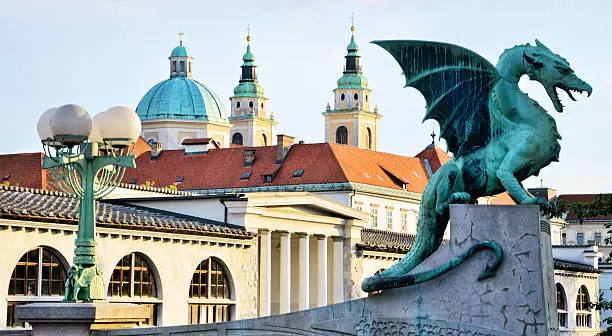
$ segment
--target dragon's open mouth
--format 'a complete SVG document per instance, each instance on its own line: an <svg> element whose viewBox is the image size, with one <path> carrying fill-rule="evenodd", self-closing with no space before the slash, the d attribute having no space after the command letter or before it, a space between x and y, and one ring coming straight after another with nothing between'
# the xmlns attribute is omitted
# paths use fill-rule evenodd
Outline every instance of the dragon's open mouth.
<svg viewBox="0 0 612 336"><path fill-rule="evenodd" d="M564 105L562 104L560 99L558 93L557 89L560 89L566 92L569 97L574 101L577 101L572 94L572 92L581 94L586 91L588 98L592 92L590 86L586 87L569 87L563 84L558 84L553 86L552 90L547 90L550 97L557 112L563 112Z"/></svg>

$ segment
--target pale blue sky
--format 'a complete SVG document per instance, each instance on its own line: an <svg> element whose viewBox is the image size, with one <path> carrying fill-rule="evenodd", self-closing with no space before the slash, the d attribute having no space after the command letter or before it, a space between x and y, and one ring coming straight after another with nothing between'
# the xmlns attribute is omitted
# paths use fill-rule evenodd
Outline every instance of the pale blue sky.
<svg viewBox="0 0 612 336"><path fill-rule="evenodd" d="M229 1L154 1L150 0L120 1L28 1L0 0L0 63L4 68L0 83L0 110L2 114L1 153L41 151L34 126L40 114L48 108L67 103L78 103L94 114L114 105L128 105L135 109L141 97L156 83L168 77L168 57L180 30L185 33L184 43L194 55L194 77L214 90L229 108L228 100L238 80L247 24L252 24L252 46L258 67L258 77L279 124L278 131L308 142L322 142L324 135L323 110L341 73L349 37L350 15L356 13L356 33L366 77L373 92L371 101L379 106L383 115L380 126L380 150L412 156L428 144L433 122L421 124L425 102L418 91L404 87L400 69L392 58L380 48L367 42L378 39L417 39L449 42L472 49L494 63L505 48L539 39L554 51L567 58L578 75L592 85L595 93L587 100L585 95L572 103L563 92L561 98L566 106L564 114L553 113L563 138L560 161L544 169L539 177L530 179L526 186L539 186L540 180L563 193L612 192L610 137L612 133L612 92L611 3L607 1ZM555 110L539 84L525 83L522 87L549 111Z"/></svg>

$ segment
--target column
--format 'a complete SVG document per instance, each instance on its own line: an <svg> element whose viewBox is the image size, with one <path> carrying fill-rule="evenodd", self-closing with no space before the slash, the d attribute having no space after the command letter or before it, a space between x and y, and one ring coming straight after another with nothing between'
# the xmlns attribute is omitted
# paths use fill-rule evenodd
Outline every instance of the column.
<svg viewBox="0 0 612 336"><path fill-rule="evenodd" d="M290 259L291 255L290 250L290 234L286 231L282 232L279 232L280 236L280 283L280 307L279 314L289 313L291 309L291 299L290 295L291 293L290 282L291 276Z"/></svg>
<svg viewBox="0 0 612 336"><path fill-rule="evenodd" d="M269 230L265 229L259 229L260 241L260 259L259 294L260 298L259 315L261 317L270 315L271 307L271 234Z"/></svg>
<svg viewBox="0 0 612 336"><path fill-rule="evenodd" d="M339 303L344 301L344 278L343 274L344 268L343 237L333 237L333 276L333 290L332 294L333 298L333 303Z"/></svg>
<svg viewBox="0 0 612 336"><path fill-rule="evenodd" d="M318 242L317 249L318 260L317 265L318 271L317 294L317 306L319 307L327 305L327 239L325 235L317 235Z"/></svg>
<svg viewBox="0 0 612 336"><path fill-rule="evenodd" d="M305 233L298 233L299 241L299 306L299 310L304 310L309 309L309 235Z"/></svg>

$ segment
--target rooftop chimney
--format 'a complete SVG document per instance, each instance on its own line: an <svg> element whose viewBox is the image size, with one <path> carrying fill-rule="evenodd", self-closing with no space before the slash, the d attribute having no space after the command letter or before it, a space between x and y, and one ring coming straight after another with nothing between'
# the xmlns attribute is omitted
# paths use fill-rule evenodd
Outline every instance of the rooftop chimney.
<svg viewBox="0 0 612 336"><path fill-rule="evenodd" d="M254 164L256 157L256 150L254 149L245 149L244 152L244 166L251 166Z"/></svg>
<svg viewBox="0 0 612 336"><path fill-rule="evenodd" d="M152 147L151 153L151 157L158 157L161 153L163 149L163 144L160 142L151 142L151 149Z"/></svg>
<svg viewBox="0 0 612 336"><path fill-rule="evenodd" d="M277 163L281 163L284 160L285 156L291 147L294 143L295 138L287 135L282 134L278 134L277 137Z"/></svg>

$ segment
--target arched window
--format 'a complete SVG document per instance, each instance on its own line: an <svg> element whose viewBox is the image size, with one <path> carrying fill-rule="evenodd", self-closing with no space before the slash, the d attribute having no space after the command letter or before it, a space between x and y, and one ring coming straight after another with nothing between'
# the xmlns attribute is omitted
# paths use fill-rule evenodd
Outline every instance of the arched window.
<svg viewBox="0 0 612 336"><path fill-rule="evenodd" d="M348 131L346 127L342 126L341 126L337 128L336 133L336 143L341 144L348 144Z"/></svg>
<svg viewBox="0 0 612 336"><path fill-rule="evenodd" d="M591 305L589 296L587 288L583 284L579 289L576 301L576 327L591 327Z"/></svg>
<svg viewBox="0 0 612 336"><path fill-rule="evenodd" d="M367 148L371 150L372 148L372 132L370 128L368 127L366 127L366 142Z"/></svg>
<svg viewBox="0 0 612 336"><path fill-rule="evenodd" d="M249 107L252 108L254 107L253 101L250 101L249 103Z"/></svg>
<svg viewBox="0 0 612 336"><path fill-rule="evenodd" d="M139 253L130 253L121 259L114 269L109 282L108 290L107 294L111 302L122 302L122 298L132 303L136 303L149 308L149 318L143 323L147 325L157 325L157 309L158 304L150 302L152 298L158 298L157 287L156 280L151 266L144 256ZM143 303L133 302L139 298L147 300Z"/></svg>
<svg viewBox="0 0 612 336"><path fill-rule="evenodd" d="M267 138L265 134L262 134L262 146L267 146Z"/></svg>
<svg viewBox="0 0 612 336"><path fill-rule="evenodd" d="M239 100L238 102L237 100L236 107L238 109L239 109L241 105Z"/></svg>
<svg viewBox="0 0 612 336"><path fill-rule="evenodd" d="M231 297L231 288L228 273L218 259L212 257L202 261L198 266L193 274L189 290L189 297L188 324L198 324L222 322L231 320L231 312L235 304Z"/></svg>
<svg viewBox="0 0 612 336"><path fill-rule="evenodd" d="M368 102L368 96L366 93L365 97L365 101Z"/></svg>
<svg viewBox="0 0 612 336"><path fill-rule="evenodd" d="M243 145L243 137L241 133L237 132L233 134L232 139L232 144L239 145Z"/></svg>
<svg viewBox="0 0 612 336"><path fill-rule="evenodd" d="M341 101L344 101L345 99L345 95L343 92L340 97Z"/></svg>
<svg viewBox="0 0 612 336"><path fill-rule="evenodd" d="M264 107L264 103L261 103L261 107L263 110Z"/></svg>
<svg viewBox="0 0 612 336"><path fill-rule="evenodd" d="M567 327L568 314L567 311L567 304L566 295L563 287L560 283L556 283L556 300L558 316L559 326L568 328Z"/></svg>
<svg viewBox="0 0 612 336"><path fill-rule="evenodd" d="M354 95L354 100L357 101L358 99L358 95L356 92Z"/></svg>
<svg viewBox="0 0 612 336"><path fill-rule="evenodd" d="M12 273L9 283L8 293L7 326L12 327L17 327L16 322L14 317L15 307L22 304L35 302L30 297L36 297L49 296L56 297L59 302L64 294L64 285L67 274L67 265L62 257L58 254L47 247L37 247L25 253L18 261Z"/></svg>

